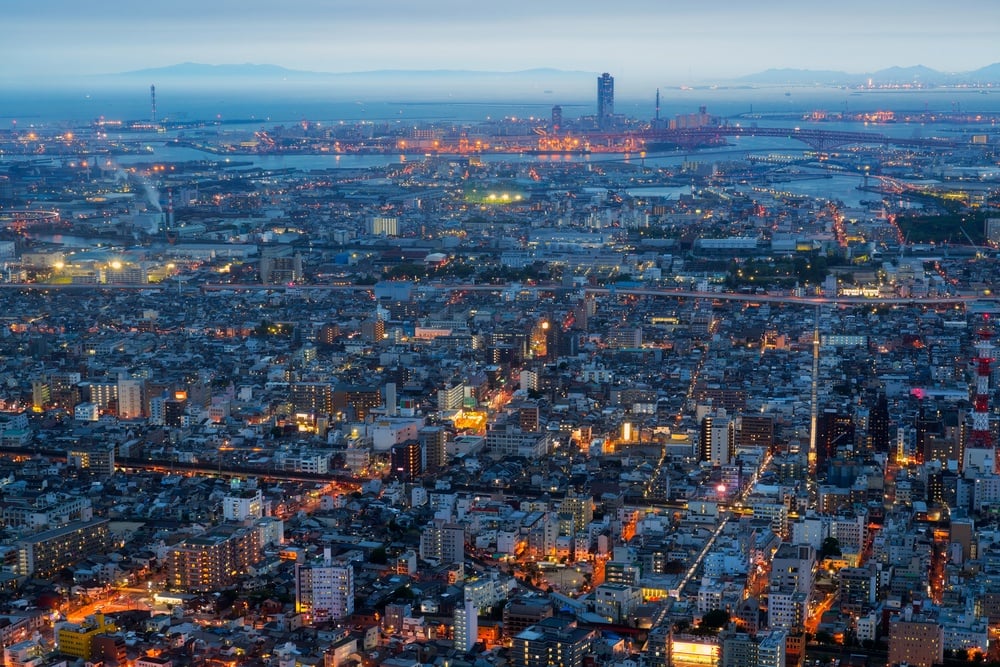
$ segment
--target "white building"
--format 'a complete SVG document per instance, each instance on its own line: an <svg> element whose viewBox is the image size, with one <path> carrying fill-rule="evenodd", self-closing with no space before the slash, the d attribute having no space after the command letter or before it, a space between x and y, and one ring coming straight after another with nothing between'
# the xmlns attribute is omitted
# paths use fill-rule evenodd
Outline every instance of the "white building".
<svg viewBox="0 0 1000 667"><path fill-rule="evenodd" d="M261 491L257 489L250 490L239 490L223 497L223 514L226 521L245 521L249 519L262 519L264 505Z"/></svg>
<svg viewBox="0 0 1000 667"><path fill-rule="evenodd" d="M118 416L122 419L137 419L143 417L143 383L141 380L129 379L119 379L118 384Z"/></svg>
<svg viewBox="0 0 1000 667"><path fill-rule="evenodd" d="M100 414L100 409L95 403L88 402L77 404L74 408L74 419L81 421L98 421Z"/></svg>
<svg viewBox="0 0 1000 667"><path fill-rule="evenodd" d="M353 565L348 562L336 562L332 559L330 549L326 547L322 561L306 564L297 564L295 569L296 581L296 612L307 615L313 623L341 620L354 612L354 576Z"/></svg>
<svg viewBox="0 0 1000 667"><path fill-rule="evenodd" d="M604 583L594 589L594 613L611 620L612 623L625 623L628 618L642 602L642 594L640 588L620 584Z"/></svg>
<svg viewBox="0 0 1000 667"><path fill-rule="evenodd" d="M372 426L371 432L374 450L383 452L388 451L396 444L401 444L409 440L417 440L419 431L425 424L424 418L386 417L377 420Z"/></svg>
<svg viewBox="0 0 1000 667"><path fill-rule="evenodd" d="M454 646L456 650L467 652L472 649L478 638L478 610L472 601L466 600L464 604L455 608L453 619L453 628Z"/></svg>
<svg viewBox="0 0 1000 667"><path fill-rule="evenodd" d="M386 216L372 216L368 222L368 233L373 236L398 236L398 218Z"/></svg>
<svg viewBox="0 0 1000 667"><path fill-rule="evenodd" d="M459 563L465 561L465 528L460 524L449 523L441 519L435 519L425 527L420 538L420 557L425 560L434 560L444 563Z"/></svg>

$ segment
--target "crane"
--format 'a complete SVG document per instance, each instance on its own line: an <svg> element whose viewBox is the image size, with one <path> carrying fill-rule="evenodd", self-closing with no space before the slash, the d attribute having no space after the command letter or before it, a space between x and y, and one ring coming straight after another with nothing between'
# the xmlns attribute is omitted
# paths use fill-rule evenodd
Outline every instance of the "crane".
<svg viewBox="0 0 1000 667"><path fill-rule="evenodd" d="M966 238L972 246L975 252L976 260L984 256L980 249L962 226L958 227L962 233Z"/></svg>

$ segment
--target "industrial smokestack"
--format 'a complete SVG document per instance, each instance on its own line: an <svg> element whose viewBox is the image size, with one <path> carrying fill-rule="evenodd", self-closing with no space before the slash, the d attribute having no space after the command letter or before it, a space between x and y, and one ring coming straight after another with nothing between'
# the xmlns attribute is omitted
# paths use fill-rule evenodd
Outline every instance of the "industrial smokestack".
<svg viewBox="0 0 1000 667"><path fill-rule="evenodd" d="M172 189L168 189L167 212L167 220L166 222L168 230L173 229L174 223L174 211L172 193Z"/></svg>

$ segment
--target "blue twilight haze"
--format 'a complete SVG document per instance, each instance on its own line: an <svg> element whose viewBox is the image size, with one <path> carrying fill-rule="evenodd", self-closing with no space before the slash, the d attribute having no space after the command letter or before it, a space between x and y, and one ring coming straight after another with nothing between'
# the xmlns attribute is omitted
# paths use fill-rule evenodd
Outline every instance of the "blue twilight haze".
<svg viewBox="0 0 1000 667"><path fill-rule="evenodd" d="M216 64L253 62L318 72L353 72L388 69L424 70L449 69L512 71L541 67L592 72L613 71L624 94L656 85L696 83L743 76L771 68L833 69L863 73L893 66L924 65L942 71L969 71L1000 60L1000 2L977 0L947 4L925 0L814 2L722 0L706 3L643 0L614 4L565 0L478 3L459 0L409 1L405 0L293 0L283 3L258 0L176 0L164 3L105 0L95 3L72 0L8 0L3 3L5 56L0 81L57 85L76 78L192 62Z"/></svg>

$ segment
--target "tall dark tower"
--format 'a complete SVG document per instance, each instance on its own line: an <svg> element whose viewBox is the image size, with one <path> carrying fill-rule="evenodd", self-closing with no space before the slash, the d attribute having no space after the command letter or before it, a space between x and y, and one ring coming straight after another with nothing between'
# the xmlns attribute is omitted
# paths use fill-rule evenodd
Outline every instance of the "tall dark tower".
<svg viewBox="0 0 1000 667"><path fill-rule="evenodd" d="M605 72L597 79L597 115L598 125L602 128L606 128L612 124L614 113L614 79L610 74Z"/></svg>
<svg viewBox="0 0 1000 667"><path fill-rule="evenodd" d="M660 89L658 88L656 89L655 108L655 121L659 122L660 118Z"/></svg>
<svg viewBox="0 0 1000 667"><path fill-rule="evenodd" d="M552 132L557 134L563 124L563 120L562 109L560 105L554 105L551 110L551 119L550 123Z"/></svg>
<svg viewBox="0 0 1000 667"><path fill-rule="evenodd" d="M870 447L873 452L886 453L890 451L890 422L887 397L884 392L879 391L875 404L870 411L868 428Z"/></svg>
<svg viewBox="0 0 1000 667"><path fill-rule="evenodd" d="M150 85L151 111L151 121L154 125L157 121L156 102L155 85Z"/></svg>
<svg viewBox="0 0 1000 667"><path fill-rule="evenodd" d="M854 444L855 428L852 415L841 412L835 408L829 408L824 410L822 414L818 416L817 428L816 469L825 474L828 461L835 457L838 447Z"/></svg>

